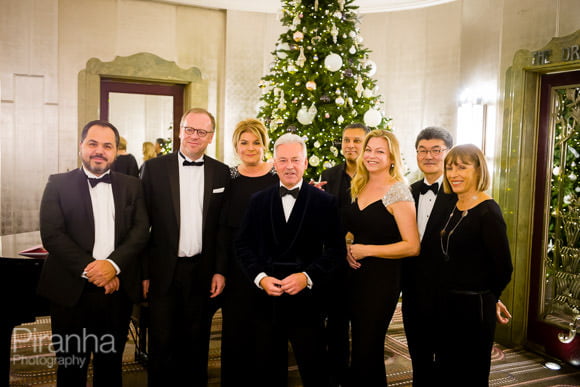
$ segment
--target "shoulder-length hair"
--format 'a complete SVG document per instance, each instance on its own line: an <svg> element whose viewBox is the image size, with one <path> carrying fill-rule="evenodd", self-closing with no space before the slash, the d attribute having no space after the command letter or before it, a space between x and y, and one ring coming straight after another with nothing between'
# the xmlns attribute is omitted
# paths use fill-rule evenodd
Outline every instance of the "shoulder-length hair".
<svg viewBox="0 0 580 387"><path fill-rule="evenodd" d="M269 141L266 127L264 125L260 120L252 118L248 118L237 123L234 132L232 136L232 141L235 152L237 153L237 146L242 134L248 132L253 134L260 140L260 144L264 151L267 149Z"/></svg>
<svg viewBox="0 0 580 387"><path fill-rule="evenodd" d="M357 197L367 184L369 179L369 174L364 164L363 158L364 152L370 139L376 137L385 139L388 145L389 157L391 165L388 171L389 175L396 181L404 181L404 177L402 171L402 165L399 142L394 134L389 131L381 129L375 129L367 134L364 140L362 148L363 152L357 159L357 167L355 175L352 180L351 185L351 197L353 201Z"/></svg>
<svg viewBox="0 0 580 387"><path fill-rule="evenodd" d="M482 192L487 190L490 185L490 178L486 160L484 155L478 147L472 144L464 144L453 147L447 154L444 161L445 168L452 165L457 165L459 162L473 165L475 170L477 184L476 185L477 190ZM443 185L445 193L453 193L452 188L445 172L444 177Z"/></svg>

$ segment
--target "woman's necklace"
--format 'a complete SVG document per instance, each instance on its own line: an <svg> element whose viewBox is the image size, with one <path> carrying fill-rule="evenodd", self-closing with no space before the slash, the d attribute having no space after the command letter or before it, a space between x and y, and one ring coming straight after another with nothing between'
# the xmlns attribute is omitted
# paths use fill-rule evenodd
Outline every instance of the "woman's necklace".
<svg viewBox="0 0 580 387"><path fill-rule="evenodd" d="M444 227L441 231L440 235L441 235L440 241L441 245L441 249L443 253L446 260L449 260L449 254L448 256L449 248L449 242L452 235L461 222L468 214L468 210L462 211L461 216L459 220L451 230L447 233L447 228L455 212L456 207L454 207L449 217L447 222ZM446 236L446 240L445 247L443 240Z"/></svg>

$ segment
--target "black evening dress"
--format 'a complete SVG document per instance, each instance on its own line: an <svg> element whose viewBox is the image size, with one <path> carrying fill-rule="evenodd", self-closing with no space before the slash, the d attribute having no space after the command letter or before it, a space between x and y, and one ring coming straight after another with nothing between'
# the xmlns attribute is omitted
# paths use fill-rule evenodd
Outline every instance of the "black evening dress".
<svg viewBox="0 0 580 387"><path fill-rule="evenodd" d="M361 267L352 271L350 290L351 327L352 341L351 366L351 377L352 385L370 387L387 385L384 358L384 343L387 330L397 304L400 292L400 280L401 260L375 257L367 257L360 260ZM354 244L386 245L402 241L394 216L385 208L390 204L402 201L413 202L413 197L407 185L402 182L396 182L383 198L372 203L360 210L357 200L345 209L345 229L354 235Z"/></svg>
<svg viewBox="0 0 580 387"><path fill-rule="evenodd" d="M252 379L257 376L251 371L255 361L251 351L255 346L251 339L253 335L249 333L253 326L251 317L255 314L252 309L252 299L259 290L245 273L234 252L233 241L238 232L251 197L255 193L279 183L278 176L273 169L265 175L256 177L249 177L240 174L237 167L231 167L231 178L230 195L223 222L225 227L228 253L228 268L223 296L222 313L223 319L222 332L221 365L221 386L231 386L252 385Z"/></svg>
<svg viewBox="0 0 580 387"><path fill-rule="evenodd" d="M439 384L451 386L465 386L467 381L470 386L487 386L490 369L491 354L496 323L496 303L510 279L513 270L505 223L500 208L496 202L489 199L468 210L462 211L454 207L441 234L441 248L443 256L437 310L438 314L436 328L438 343L436 362Z"/></svg>

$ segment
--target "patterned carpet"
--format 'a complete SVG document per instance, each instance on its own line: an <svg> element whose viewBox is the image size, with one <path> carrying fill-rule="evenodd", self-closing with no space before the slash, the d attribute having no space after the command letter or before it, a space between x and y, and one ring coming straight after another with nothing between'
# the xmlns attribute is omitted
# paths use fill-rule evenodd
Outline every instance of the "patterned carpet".
<svg viewBox="0 0 580 387"><path fill-rule="evenodd" d="M580 368L564 365L560 371L551 371L543 366L545 359L539 355L520 349L510 349L497 344L493 347L492 360L492 368L490 378L490 386L534 386L539 387L550 386L557 387L580 386ZM50 339L50 319L44 316L33 323L24 324L16 328L25 328L33 334L16 329L13 336L11 366L10 386L55 386L56 379L53 354L46 350L37 350L42 346L46 347ZM385 361L390 386L411 386L412 370L402 323L400 308L398 308L389 329L385 345ZM146 386L146 370L135 358L135 341L131 334L125 351L123 370L124 386L129 387ZM209 386L219 386L220 359L221 313L217 312L213 322L209 359ZM290 355L289 368L289 387L301 387L297 366ZM466 380L466 386L470 385Z"/></svg>

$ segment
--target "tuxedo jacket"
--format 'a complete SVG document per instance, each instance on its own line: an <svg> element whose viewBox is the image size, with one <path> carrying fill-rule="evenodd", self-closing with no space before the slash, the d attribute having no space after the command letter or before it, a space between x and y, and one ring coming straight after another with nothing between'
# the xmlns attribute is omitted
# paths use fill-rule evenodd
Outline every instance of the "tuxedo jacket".
<svg viewBox="0 0 580 387"><path fill-rule="evenodd" d="M457 201L457 197L455 193L446 194L441 186L437 194L434 205L425 229L421 243L421 251L419 256L406 259L404 263L404 282L410 283L411 286L421 286L431 289L434 282L438 280L439 267L443 260L443 254L441 248L440 232L444 227ZM411 184L411 190L415 203L416 209L418 208L420 189L423 179Z"/></svg>
<svg viewBox="0 0 580 387"><path fill-rule="evenodd" d="M148 249L146 256L147 262L145 266L145 279L150 279L150 291L154 294L164 294L169 289L173 276L178 254L180 219L180 196L178 154L174 153L149 160L144 164L141 178L144 190L146 204L151 224L151 234ZM225 274L227 259L222 249L217 249L222 233L220 226L220 218L229 188L230 171L228 166L210 157L205 154L203 167L193 166L189 168L204 168L203 206L202 219L189 219L183 221L202 222L202 268L207 271L208 290L211 277L214 273Z"/></svg>
<svg viewBox="0 0 580 387"><path fill-rule="evenodd" d="M65 306L73 306L78 302L87 280L81 277L85 267L94 260L92 256L95 232L93 211L87 178L83 170L79 168L69 172L50 176L42 198L40 212L40 231L43 245L49 253L42 271L38 287L38 293L53 302ZM115 249L108 258L115 262L121 270L119 276L121 288L136 303L140 296L139 260L143 249L147 244L149 225L142 191L138 178L111 171L111 181L115 211Z"/></svg>
<svg viewBox="0 0 580 387"><path fill-rule="evenodd" d="M313 283L313 290L324 285L332 271L339 261L345 259L346 253L344 237L340 230L336 198L304 182L302 186L289 218L286 223L278 185L256 193L252 197L236 243L237 254L251 281L261 272L280 279L297 272L307 272Z"/></svg>

